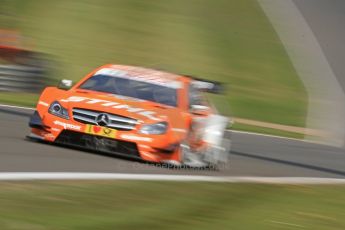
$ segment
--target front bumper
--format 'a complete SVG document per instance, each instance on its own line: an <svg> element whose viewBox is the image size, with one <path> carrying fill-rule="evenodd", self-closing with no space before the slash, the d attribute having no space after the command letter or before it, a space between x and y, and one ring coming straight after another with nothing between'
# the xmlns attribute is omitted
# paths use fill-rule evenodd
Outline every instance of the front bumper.
<svg viewBox="0 0 345 230"><path fill-rule="evenodd" d="M34 128L40 129L44 129L45 128L43 124L42 120L38 112L37 111L33 111L35 112L30 116L29 125L29 127Z"/></svg>
<svg viewBox="0 0 345 230"><path fill-rule="evenodd" d="M155 162L163 162L171 160L178 161L180 160L179 148L171 149L166 149L171 146L168 136L161 135L156 137L141 135L132 130L133 131L125 131L115 130L116 136L108 137L97 135L88 131L90 126L71 120L66 120L47 113L42 116L42 118L36 110L31 117L28 125L32 128L30 136L29 137L50 142L92 150L107 153L120 155L133 158L138 158L146 161ZM178 146L175 141L174 145Z"/></svg>
<svg viewBox="0 0 345 230"><path fill-rule="evenodd" d="M66 145L83 148L89 150L93 150L108 153L114 153L125 156L129 157L140 158L139 150L136 143L130 142L98 136L67 130L63 130L57 138L56 137L55 143L59 144Z"/></svg>

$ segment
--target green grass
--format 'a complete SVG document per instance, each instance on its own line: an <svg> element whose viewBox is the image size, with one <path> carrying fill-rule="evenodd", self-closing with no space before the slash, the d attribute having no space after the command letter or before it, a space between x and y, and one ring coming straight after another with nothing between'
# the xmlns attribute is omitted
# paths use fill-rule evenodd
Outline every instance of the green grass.
<svg viewBox="0 0 345 230"><path fill-rule="evenodd" d="M6 104L13 104L23 106L31 107L35 107L36 106L36 102L38 99L39 95L31 93L24 93L10 92L12 93L6 92L0 92L0 102Z"/></svg>
<svg viewBox="0 0 345 230"><path fill-rule="evenodd" d="M243 184L215 183L144 182L127 182L123 181L105 182L82 182L72 181L70 182L1 182L0 197L0 226L2 230L77 229L89 230L138 229L196 229L200 230L207 229L258 229L323 229L345 229L344 213L345 201L345 186L310 186Z"/></svg>
<svg viewBox="0 0 345 230"><path fill-rule="evenodd" d="M145 1L139 0L100 0L96 2L92 0L61 1L43 0L3 0L0 6L0 11L10 13L0 14L0 26L19 28L34 44L35 49L52 55L59 61L57 77L77 80L96 67L106 63L119 63L166 69L172 72L189 74L226 82L230 88L225 97L231 108L231 113L237 117L303 127L305 123L306 105L306 94L303 86L292 66L280 41L256 0L220 0L215 2L204 0L192 0L188 1L178 0ZM0 101L4 101L2 95Z"/></svg>
<svg viewBox="0 0 345 230"><path fill-rule="evenodd" d="M304 135L299 133L290 132L282 130L280 130L269 128L261 127L257 126L249 125L238 123L236 122L235 124L231 126L231 129L240 131L244 131L272 135L285 137L299 139L303 139L304 137Z"/></svg>

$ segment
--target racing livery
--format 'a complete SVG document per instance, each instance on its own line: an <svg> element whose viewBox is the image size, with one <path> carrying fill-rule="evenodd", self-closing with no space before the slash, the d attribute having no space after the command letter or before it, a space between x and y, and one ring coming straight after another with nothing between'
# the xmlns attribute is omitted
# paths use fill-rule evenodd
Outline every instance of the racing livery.
<svg viewBox="0 0 345 230"><path fill-rule="evenodd" d="M42 93L37 104L37 107L29 122L31 129L30 138L120 155L137 158L145 161L178 165L203 166L226 161L228 145L224 143L223 133L227 123L227 118L217 115L215 110L207 102L202 95L201 91L216 92L220 90L218 83L193 78L188 76L178 75L156 70L139 67L109 64L98 68L89 74L72 87L72 82L68 80L62 80L58 87L47 87Z"/></svg>

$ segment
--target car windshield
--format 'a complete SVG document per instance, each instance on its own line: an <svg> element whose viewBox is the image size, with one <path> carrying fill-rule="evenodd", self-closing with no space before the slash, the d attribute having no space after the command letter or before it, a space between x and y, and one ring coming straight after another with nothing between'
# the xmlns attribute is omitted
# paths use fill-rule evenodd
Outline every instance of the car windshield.
<svg viewBox="0 0 345 230"><path fill-rule="evenodd" d="M162 104L177 107L177 91L176 89L152 83L135 80L128 78L124 78L105 75L94 75L83 83L79 88L82 89L90 90L108 93L130 97L145 100L151 101Z"/></svg>

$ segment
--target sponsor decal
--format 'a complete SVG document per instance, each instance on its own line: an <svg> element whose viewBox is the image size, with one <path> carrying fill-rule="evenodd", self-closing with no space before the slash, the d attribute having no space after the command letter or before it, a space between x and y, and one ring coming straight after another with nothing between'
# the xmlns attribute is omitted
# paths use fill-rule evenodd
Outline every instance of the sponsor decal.
<svg viewBox="0 0 345 230"><path fill-rule="evenodd" d="M76 125L67 123L65 123L57 120L53 122L56 126L57 125L61 126L65 129L71 129L80 131L81 130L81 126Z"/></svg>
<svg viewBox="0 0 345 230"><path fill-rule="evenodd" d="M152 120L156 120L159 121L160 119L154 116L157 113L152 111L147 111L141 108L138 108L132 107L126 104L122 104L115 102L111 102L106 100L100 99L94 99L85 97L75 96L68 97L70 98L60 100L60 101L65 102L84 102L87 104L100 104L101 106L114 108L117 109L122 109L128 111L126 112L136 113Z"/></svg>
<svg viewBox="0 0 345 230"><path fill-rule="evenodd" d="M48 103L41 101L39 101L38 104L48 107L50 105Z"/></svg>
<svg viewBox="0 0 345 230"><path fill-rule="evenodd" d="M114 138L116 137L116 133L117 131L113 129L107 127L103 127L94 125L87 124L85 129L85 133L96 135L102 136L110 138Z"/></svg>
<svg viewBox="0 0 345 230"><path fill-rule="evenodd" d="M186 129L174 128L172 128L172 131L185 133L188 131Z"/></svg>
<svg viewBox="0 0 345 230"><path fill-rule="evenodd" d="M45 138L51 139L55 139L56 136L50 133L46 134L45 133Z"/></svg>
<svg viewBox="0 0 345 230"><path fill-rule="evenodd" d="M95 75L101 74L120 78L129 78L132 80L140 81L163 86L170 88L179 89L177 88L182 88L182 84L181 82L170 79L168 78L175 78L176 76L172 74L162 72L158 71L154 71L147 69L148 70L140 69L138 72L137 68L130 68L122 70L110 68L105 68L96 72Z"/></svg>
<svg viewBox="0 0 345 230"><path fill-rule="evenodd" d="M122 134L120 137L124 139L135 141L139 141L152 142L152 138L146 137L144 137L133 135Z"/></svg>

